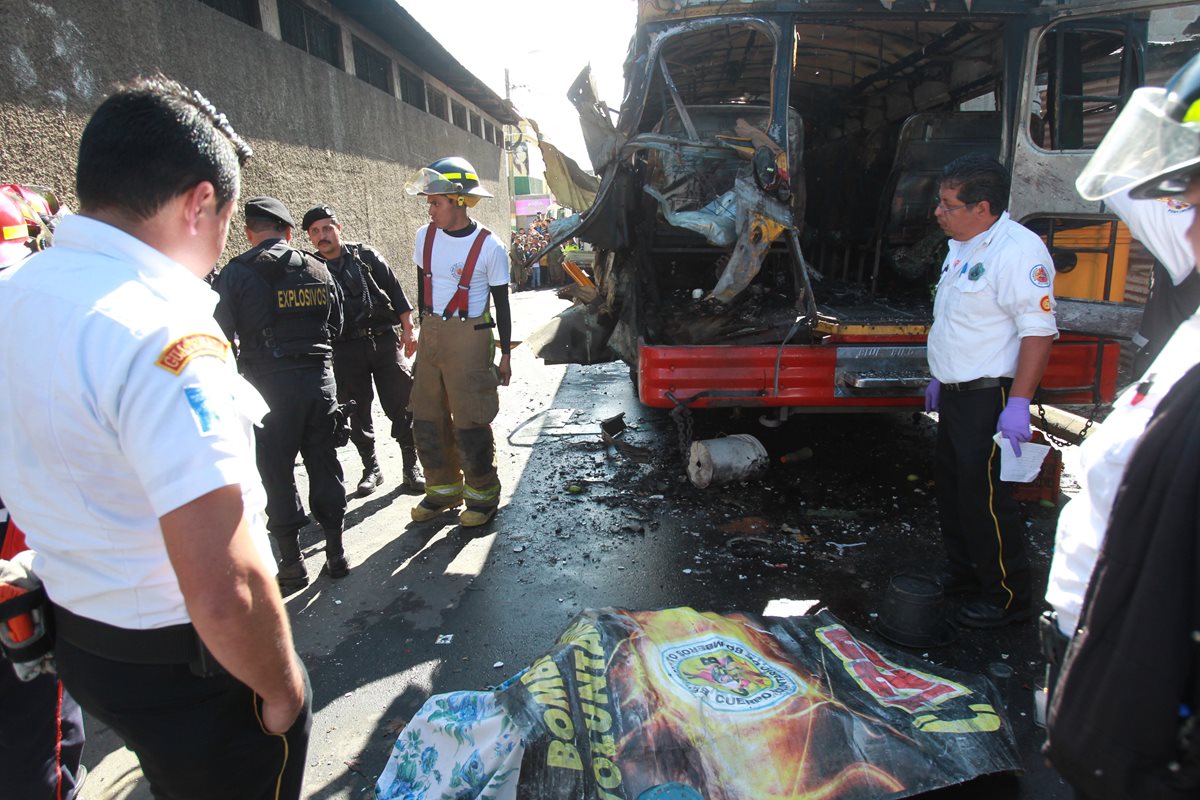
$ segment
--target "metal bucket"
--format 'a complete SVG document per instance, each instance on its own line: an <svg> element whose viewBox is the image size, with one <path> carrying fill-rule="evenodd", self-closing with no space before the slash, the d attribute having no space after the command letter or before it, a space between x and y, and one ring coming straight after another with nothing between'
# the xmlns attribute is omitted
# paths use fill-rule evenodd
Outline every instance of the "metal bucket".
<svg viewBox="0 0 1200 800"><path fill-rule="evenodd" d="M705 488L734 481L744 481L765 471L769 463L766 449L758 439L748 434L737 434L715 439L699 440L692 443L689 454L688 477L697 488Z"/></svg>
<svg viewBox="0 0 1200 800"><path fill-rule="evenodd" d="M922 648L939 646L947 644L954 639L954 629L945 617L943 602L943 587L936 579L910 574L902 574L891 577L875 629L883 637L903 646Z"/></svg>

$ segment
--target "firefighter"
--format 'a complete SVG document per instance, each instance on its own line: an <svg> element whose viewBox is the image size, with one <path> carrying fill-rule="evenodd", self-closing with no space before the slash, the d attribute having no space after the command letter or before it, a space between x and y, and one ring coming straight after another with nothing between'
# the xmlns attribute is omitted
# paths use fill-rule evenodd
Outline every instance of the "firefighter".
<svg viewBox="0 0 1200 800"><path fill-rule="evenodd" d="M491 423L498 411L498 386L510 383L511 319L508 294L509 274L507 250L501 239L469 218L469 209L491 194L481 186L473 165L461 157L446 157L420 170L406 188L409 194L426 196L430 222L417 231L413 260L418 269L418 297L421 321L412 400L414 435L426 478L425 498L411 510L413 521L427 521L467 501L458 522L465 527L484 525L495 515L501 495ZM494 362L495 339L492 328L498 329L501 354L498 369ZM489 294L495 306L495 320L489 311Z"/></svg>
<svg viewBox="0 0 1200 800"><path fill-rule="evenodd" d="M229 340L239 339L237 359L241 373L257 388L271 409L256 432L257 463L267 496L267 527L281 551L277 579L284 594L297 591L309 583L297 535L307 520L295 483L295 458L301 453L309 478L309 504L324 533L327 557L323 571L335 579L350 574L342 543L346 500L342 469L335 450L338 416L331 341L342 331L342 304L338 287L324 264L290 245L294 223L282 201L261 195L245 203L245 234L252 248L229 262L213 284L220 298L214 314Z"/></svg>
<svg viewBox="0 0 1200 800"><path fill-rule="evenodd" d="M413 378L404 357L411 357L416 347L410 303L394 272L377 250L365 244L342 240L342 224L331 207L322 204L307 211L301 224L342 291L346 303L344 332L334 341L334 364L340 402L355 401L356 410L351 420L351 437L362 459L363 473L356 490L359 497L371 495L384 480L376 453L372 417L373 385L378 390L381 406L391 422L391 433L402 450L402 486L411 493L425 490L413 441L412 420L409 405Z"/></svg>
<svg viewBox="0 0 1200 800"><path fill-rule="evenodd" d="M1081 490L1060 515L1047 596L1057 615L1043 626L1043 643L1052 673L1061 668L1051 699L1045 752L1081 798L1193 798L1200 795L1200 678L1196 670L1199 597L1197 575L1197 489L1200 484L1200 315L1194 314L1180 325L1144 375L1117 398L1103 425L1080 447ZM1200 56L1194 56L1165 86L1136 89L1075 184L1083 198L1097 201L1126 191L1131 199L1122 216L1135 209L1134 228L1155 227L1151 241L1170 241L1174 220L1158 212L1157 199L1200 203ZM1187 232L1193 265L1200 263L1200 222L1193 210Z"/></svg>

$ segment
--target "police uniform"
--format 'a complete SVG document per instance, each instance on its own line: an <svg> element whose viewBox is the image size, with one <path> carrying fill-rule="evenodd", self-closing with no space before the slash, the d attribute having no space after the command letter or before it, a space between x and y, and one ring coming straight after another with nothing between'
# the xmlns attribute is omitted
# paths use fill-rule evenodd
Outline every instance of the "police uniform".
<svg viewBox="0 0 1200 800"><path fill-rule="evenodd" d="M982 590L984 599L1004 609L1025 609L1031 601L1031 577L1017 505L999 478L999 451L992 438L1017 368L1021 338L1057 335L1052 289L1053 265L1041 238L1012 220L1005 211L989 229L964 242L951 240L935 296L934 321L928 337L929 370L942 385L935 466L940 522L953 578L971 578Z"/></svg>
<svg viewBox="0 0 1200 800"><path fill-rule="evenodd" d="M411 370L404 357L401 341L395 330L403 314L413 310L394 272L379 252L363 243L344 242L339 258L326 262L345 299L345 326L343 332L334 342L334 365L340 402L355 401L357 408L351 419L351 438L364 464L366 482L369 473L379 474L372 417L372 402L377 388L382 409L391 422L391 435L400 446L405 466L405 486L419 491L422 487L415 470L416 456L409 405L413 382ZM314 211L323 212L320 206L304 216L306 230L317 219L334 216L332 210L324 209L325 216L314 218Z"/></svg>
<svg viewBox="0 0 1200 800"><path fill-rule="evenodd" d="M267 494L267 527L280 546L281 577L285 590L301 587L307 578L293 565L302 564L297 538L299 529L308 521L295 483L295 459L300 453L309 477L309 503L314 517L324 530L328 573L339 578L347 573L341 537L347 504L342 469L336 453L338 414L331 341L342 329L341 293L323 263L275 237L236 257L223 269L213 285L220 298L214 315L228 339L238 341L238 368L262 395L271 409L256 432L258 468ZM274 198L254 198L246 204L246 215L294 225L286 209Z"/></svg>
<svg viewBox="0 0 1200 800"><path fill-rule="evenodd" d="M55 247L0 275L0 317L24 335L0 339L0 450L12 457L0 459L0 493L37 554L33 565L58 613L56 657L60 677L79 703L131 745L152 785L173 796L263 797L281 785L298 793L311 718L311 695L287 737L265 734L256 716L254 691L225 673L202 678L204 659L163 540L159 518L224 486L240 485L252 540L265 564L273 563L262 514L264 498L253 455L252 426L267 410L259 394L236 373L227 340L211 315L216 298L208 286L165 255L114 227L84 216L70 216L59 225Z"/></svg>
<svg viewBox="0 0 1200 800"><path fill-rule="evenodd" d="M494 510L499 504L500 485L495 460L495 446L490 424L498 412L498 375L494 362L495 345L488 305L490 286L508 286L509 279L507 247L495 234L485 236L468 289L466 316L442 316L454 296L471 248L481 231L475 223L461 235L449 234L428 223L417 231L413 261L422 271L426 237L435 234L431 263L431 297L422 297L423 309L412 402L417 447L426 478L426 499L436 505L455 505L462 497L469 508Z"/></svg>

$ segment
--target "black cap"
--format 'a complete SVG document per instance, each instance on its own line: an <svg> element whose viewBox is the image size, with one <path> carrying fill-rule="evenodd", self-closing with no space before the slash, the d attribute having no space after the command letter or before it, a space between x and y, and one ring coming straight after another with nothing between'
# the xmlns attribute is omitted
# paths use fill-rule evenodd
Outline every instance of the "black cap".
<svg viewBox="0 0 1200 800"><path fill-rule="evenodd" d="M294 221L284 204L277 199L269 196L257 196L248 200L245 205L245 215L247 219L256 218L269 220L283 223L291 227L295 226Z"/></svg>
<svg viewBox="0 0 1200 800"><path fill-rule="evenodd" d="M320 205L312 208L303 216L302 225L303 230L307 232L310 227L316 222L328 218L336 222L338 221L335 213L333 209L326 205Z"/></svg>

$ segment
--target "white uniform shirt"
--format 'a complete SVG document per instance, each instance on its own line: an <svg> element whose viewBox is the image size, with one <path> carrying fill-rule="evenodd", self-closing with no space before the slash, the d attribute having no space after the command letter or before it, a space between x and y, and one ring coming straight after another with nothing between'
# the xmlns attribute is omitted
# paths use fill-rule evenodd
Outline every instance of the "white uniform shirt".
<svg viewBox="0 0 1200 800"><path fill-rule="evenodd" d="M931 375L943 383L959 383L985 377L1015 377L1021 337L1057 335L1052 287L1054 271L1048 250L1036 234L1012 220L1005 211L990 229L963 243L951 239L934 300L934 321L928 336L927 349Z"/></svg>
<svg viewBox="0 0 1200 800"><path fill-rule="evenodd" d="M1195 216L1195 210L1191 205L1176 198L1167 198L1159 200L1133 200L1126 191L1106 199L1106 204L1129 228L1133 237L1144 244L1163 265L1171 277L1173 283L1177 285L1187 278L1195 268L1195 257L1186 233Z"/></svg>
<svg viewBox="0 0 1200 800"><path fill-rule="evenodd" d="M212 316L217 297L205 283L155 249L107 224L82 216L70 216L59 225L53 247L0 275L0 314L7 331L0 344L0 494L37 555L33 565L53 602L78 614L124 628L143 629L188 622L188 613L167 555L158 518L218 488L239 483L256 543L268 569L275 569L262 515L266 499L255 466L253 426L267 411L261 397L237 375L227 342Z"/></svg>
<svg viewBox="0 0 1200 800"><path fill-rule="evenodd" d="M1107 529L1113 502L1126 466L1160 400L1187 371L1200 362L1200 313L1183 322L1139 382L1122 392L1105 422L1079 447L1080 491L1060 512L1046 598L1047 602L1056 609L1060 631L1070 637L1077 627L1084 596ZM1186 231L1196 213L1190 205L1174 200L1132 200L1126 192L1107 199L1107 204L1166 268L1177 285L1196 267ZM1134 403L1140 387L1145 396Z"/></svg>
<svg viewBox="0 0 1200 800"><path fill-rule="evenodd" d="M478 229L465 237L450 236L439 230L434 240L431 270L432 274L432 298L424 298L436 314L441 315L457 290L469 251L478 234ZM484 242L470 283L468 317L481 316L487 308L489 287L509 285L509 263L507 247L493 232ZM428 224L418 229L413 257L413 262L424 272L423 253L426 234L432 226Z"/></svg>

